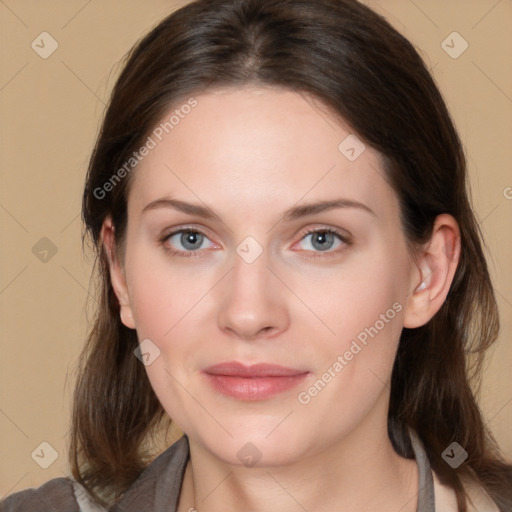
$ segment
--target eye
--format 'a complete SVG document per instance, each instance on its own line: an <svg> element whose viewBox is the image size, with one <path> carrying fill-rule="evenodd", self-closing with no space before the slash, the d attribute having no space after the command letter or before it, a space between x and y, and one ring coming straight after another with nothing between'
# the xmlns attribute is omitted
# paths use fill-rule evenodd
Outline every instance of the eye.
<svg viewBox="0 0 512 512"><path fill-rule="evenodd" d="M164 236L161 240L161 242L167 250L172 254L185 257L195 256L194 257L200 256L198 250L208 248L203 246L203 243L209 238L203 233L195 229L181 229L172 232ZM174 249L173 247L178 247L178 249Z"/></svg>
<svg viewBox="0 0 512 512"><path fill-rule="evenodd" d="M305 245L302 249L319 253L326 252L330 255L338 253L338 249L350 244L350 241L347 235L331 228L321 228L319 229L309 230L302 237L301 242L306 241ZM319 254L314 254L313 257L322 256Z"/></svg>
<svg viewBox="0 0 512 512"><path fill-rule="evenodd" d="M331 228L321 228L307 231L302 237L300 241L306 245L299 249L314 253L308 257L313 257L324 256L320 253L327 253L325 256L336 254L346 246L350 244L350 239L348 235ZM209 240L205 234L196 229L187 228L183 228L167 234L160 239L160 241L164 247L170 254L182 257L201 257L201 249L206 249L204 243ZM210 240L210 248L216 245Z"/></svg>

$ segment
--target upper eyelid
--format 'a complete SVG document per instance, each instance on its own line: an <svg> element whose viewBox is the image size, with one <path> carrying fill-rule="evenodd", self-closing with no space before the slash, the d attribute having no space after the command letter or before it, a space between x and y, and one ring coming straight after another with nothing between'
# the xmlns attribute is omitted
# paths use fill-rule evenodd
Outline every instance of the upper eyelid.
<svg viewBox="0 0 512 512"><path fill-rule="evenodd" d="M207 233L207 229L190 226L184 225L186 226L173 228L168 231L168 232L164 230L164 232L159 238L162 240L166 240L171 237L179 233L186 232L197 232L205 236L209 239L211 239L210 235Z"/></svg>

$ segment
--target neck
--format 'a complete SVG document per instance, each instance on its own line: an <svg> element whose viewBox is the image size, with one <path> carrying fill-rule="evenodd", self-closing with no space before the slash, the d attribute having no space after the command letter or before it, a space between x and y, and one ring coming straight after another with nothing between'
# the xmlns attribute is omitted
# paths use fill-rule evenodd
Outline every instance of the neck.
<svg viewBox="0 0 512 512"><path fill-rule="evenodd" d="M378 425L373 421L366 421L346 436L311 456L285 466L259 465L252 467L230 465L221 461L201 445L189 439L190 447L190 459L185 472L178 512L237 512L241 511L296 512L302 509L323 512L342 509L346 512L360 512L364 510L378 510L382 512L415 512L417 507L418 473L416 461L403 458L394 451L388 436L386 421Z"/></svg>

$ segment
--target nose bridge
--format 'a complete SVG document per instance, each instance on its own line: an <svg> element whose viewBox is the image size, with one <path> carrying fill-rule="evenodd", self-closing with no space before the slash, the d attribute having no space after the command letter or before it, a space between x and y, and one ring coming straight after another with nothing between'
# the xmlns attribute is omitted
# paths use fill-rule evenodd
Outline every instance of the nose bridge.
<svg viewBox="0 0 512 512"><path fill-rule="evenodd" d="M240 244L233 262L233 270L231 274L232 285L232 291L237 297L242 298L251 297L256 298L268 288L268 283L271 272L267 267L269 264L268 252L262 250L260 254L255 254L255 249L250 247L247 251L247 244ZM244 249L248 252L243 253Z"/></svg>
<svg viewBox="0 0 512 512"><path fill-rule="evenodd" d="M247 238L237 248L233 261L233 267L224 288L224 294L219 309L219 328L237 333L243 339L250 339L255 337L261 332L276 332L285 328L288 322L288 313L282 286L269 268L271 264L269 252L263 249L251 236Z"/></svg>

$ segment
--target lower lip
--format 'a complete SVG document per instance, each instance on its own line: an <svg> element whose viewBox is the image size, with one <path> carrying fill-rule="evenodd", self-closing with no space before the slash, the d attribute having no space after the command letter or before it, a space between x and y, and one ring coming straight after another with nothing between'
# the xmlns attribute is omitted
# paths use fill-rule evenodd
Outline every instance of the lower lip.
<svg viewBox="0 0 512 512"><path fill-rule="evenodd" d="M308 374L307 373L290 376L275 376L256 378L245 378L236 376L216 375L205 373L211 386L220 393L239 400L252 401L263 400L287 391L293 388L303 381Z"/></svg>

